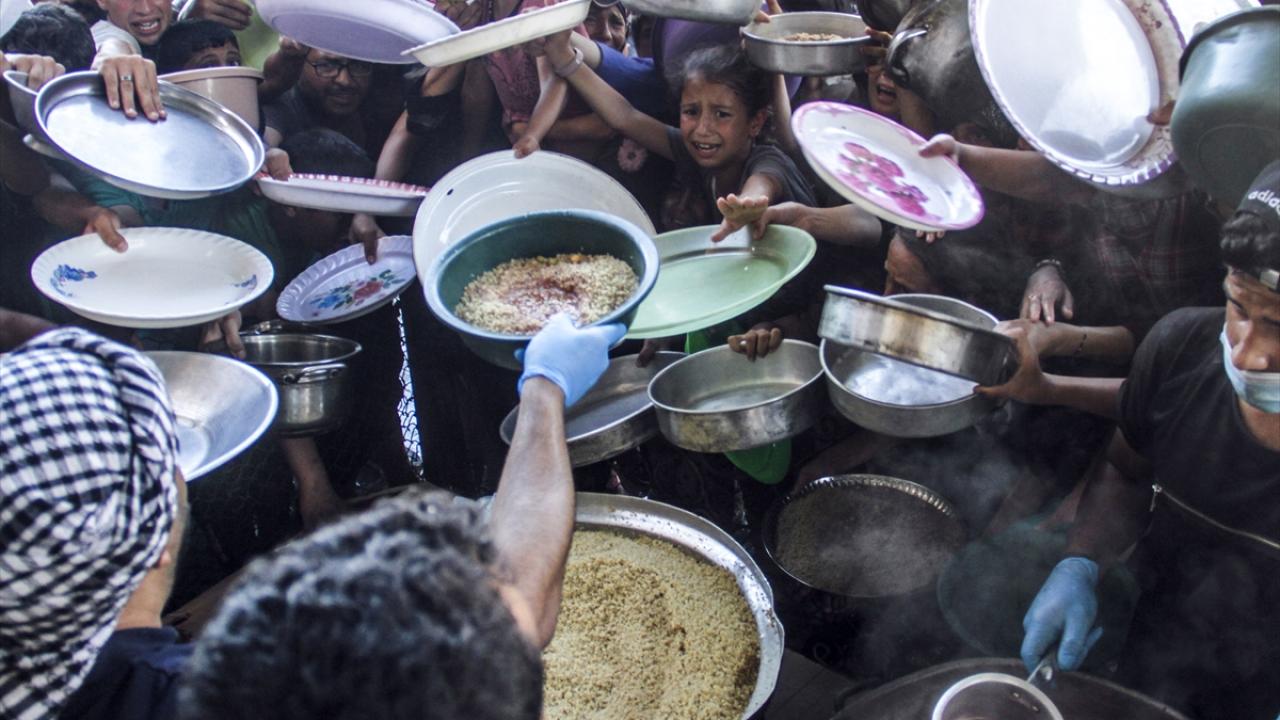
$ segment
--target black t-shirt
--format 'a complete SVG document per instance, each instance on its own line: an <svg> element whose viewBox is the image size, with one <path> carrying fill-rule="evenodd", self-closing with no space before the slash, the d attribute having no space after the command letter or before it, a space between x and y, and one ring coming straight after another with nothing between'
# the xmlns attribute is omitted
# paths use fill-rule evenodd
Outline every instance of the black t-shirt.
<svg viewBox="0 0 1280 720"><path fill-rule="evenodd" d="M1120 398L1120 428L1129 444L1152 463L1155 481L1174 496L1224 525L1274 539L1280 538L1280 454L1261 445L1246 426L1235 393L1225 373L1219 337L1226 317L1222 308L1187 308L1171 313L1155 325L1135 355L1129 376L1122 386Z"/></svg>
<svg viewBox="0 0 1280 720"><path fill-rule="evenodd" d="M62 720L163 720L176 717L177 711L176 697L178 684L194 645L180 643L178 633L171 628L134 628L114 632L100 651L89 674L61 713Z"/></svg>
<svg viewBox="0 0 1280 720"><path fill-rule="evenodd" d="M778 148L772 145L762 143L754 146L749 153L738 187L715 189L719 196L741 193L741 185L754 174L768 175L778 182L782 190L782 196L774 200L774 204L791 201L810 206L817 205L812 189L789 156ZM690 183L696 182L708 203L709 217L708 222L718 223L721 216L715 204L717 198L712 196L709 178L689 153L679 129L668 126L667 136L680 182Z"/></svg>

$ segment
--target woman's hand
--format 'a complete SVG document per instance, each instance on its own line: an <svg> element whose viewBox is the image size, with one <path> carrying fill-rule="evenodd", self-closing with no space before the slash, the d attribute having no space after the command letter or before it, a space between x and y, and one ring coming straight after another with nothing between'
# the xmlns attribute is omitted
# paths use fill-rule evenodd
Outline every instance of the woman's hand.
<svg viewBox="0 0 1280 720"><path fill-rule="evenodd" d="M724 220L719 228L711 237L711 242L720 242L729 235L745 226L755 223L763 217L769 206L769 200L767 196L746 196L740 197L734 194L730 194L717 200L717 207L724 216Z"/></svg>
<svg viewBox="0 0 1280 720"><path fill-rule="evenodd" d="M758 324L745 333L737 335L733 335L728 338L728 346L733 351L747 356L748 360L765 357L771 352L778 349L782 343L783 337L782 329L768 322Z"/></svg>
<svg viewBox="0 0 1280 720"><path fill-rule="evenodd" d="M1034 271L1028 279L1019 317L1034 321L1042 320L1049 326L1055 322L1055 309L1061 304L1061 317L1069 321L1074 315L1074 297L1057 267L1052 264L1046 264Z"/></svg>

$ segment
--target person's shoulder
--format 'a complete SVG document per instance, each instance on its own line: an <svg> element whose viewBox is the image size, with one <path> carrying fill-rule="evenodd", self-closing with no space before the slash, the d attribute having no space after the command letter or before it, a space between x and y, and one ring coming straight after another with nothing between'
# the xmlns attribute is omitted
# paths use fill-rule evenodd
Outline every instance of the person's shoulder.
<svg viewBox="0 0 1280 720"><path fill-rule="evenodd" d="M1221 307L1186 307L1174 311L1161 318L1152 328L1144 342L1160 346L1198 346L1215 343L1225 321L1225 310Z"/></svg>
<svg viewBox="0 0 1280 720"><path fill-rule="evenodd" d="M193 644L181 642L178 633L171 628L130 628L114 632L102 652L103 657L108 655L136 667L142 667L152 671L172 675L178 675L184 672L194 648Z"/></svg>

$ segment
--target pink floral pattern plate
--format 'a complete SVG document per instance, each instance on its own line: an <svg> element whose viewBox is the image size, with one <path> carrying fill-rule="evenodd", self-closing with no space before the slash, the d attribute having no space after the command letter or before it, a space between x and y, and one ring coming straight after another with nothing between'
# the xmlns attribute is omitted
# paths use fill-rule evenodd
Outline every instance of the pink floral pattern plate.
<svg viewBox="0 0 1280 720"><path fill-rule="evenodd" d="M793 131L810 165L822 180L851 202L882 219L904 227L927 231L960 230L977 224L984 215L984 205L975 183L949 158L922 158L917 151L925 140L907 128L870 111L835 102L814 102L802 106L792 117Z"/></svg>
<svg viewBox="0 0 1280 720"><path fill-rule="evenodd" d="M407 236L388 236L380 240L377 261L370 265L364 258L362 246L352 245L317 262L288 284L277 300L277 310L281 318L292 322L323 324L347 321L369 313L390 302L408 287L417 276L412 254L412 239Z"/></svg>

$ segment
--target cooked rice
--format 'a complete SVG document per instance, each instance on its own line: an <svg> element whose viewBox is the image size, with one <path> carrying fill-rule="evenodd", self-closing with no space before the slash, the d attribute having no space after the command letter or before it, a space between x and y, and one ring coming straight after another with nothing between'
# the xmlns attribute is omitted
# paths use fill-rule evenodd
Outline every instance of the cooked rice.
<svg viewBox="0 0 1280 720"><path fill-rule="evenodd" d="M587 325L604 317L622 305L634 292L638 284L637 275L627 263L610 255L585 255L576 253L509 260L478 276L466 286L455 312L460 319L488 331L506 334L535 335L556 313L567 312L577 325Z"/></svg>
<svg viewBox="0 0 1280 720"><path fill-rule="evenodd" d="M565 576L563 602L554 639L545 652L544 717L560 720L737 720L745 710L758 675L759 651L755 621L732 575L661 540L606 531L582 530L575 533Z"/></svg>
<svg viewBox="0 0 1280 720"><path fill-rule="evenodd" d="M791 34L783 37L783 40L789 42L825 42L849 39L844 36L830 33L811 33L801 32Z"/></svg>

